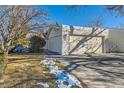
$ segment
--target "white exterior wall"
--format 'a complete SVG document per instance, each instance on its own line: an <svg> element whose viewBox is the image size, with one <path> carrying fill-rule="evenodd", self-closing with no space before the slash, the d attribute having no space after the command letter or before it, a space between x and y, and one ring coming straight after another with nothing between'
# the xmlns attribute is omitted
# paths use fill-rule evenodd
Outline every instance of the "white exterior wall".
<svg viewBox="0 0 124 93"><path fill-rule="evenodd" d="M120 30L110 29L109 33L109 37L106 43L107 47L106 45L107 49L107 52L124 52L124 31L122 30ZM108 44L108 45L107 46L107 44Z"/></svg>
<svg viewBox="0 0 124 93"><path fill-rule="evenodd" d="M90 46L94 45L93 46L99 43L100 44L102 38L103 45L104 43L103 47L99 47L101 48L95 53L102 53L104 49L105 54L107 52L124 52L124 42L123 44L124 40L123 38L124 36L124 31L120 30L110 29L98 28L94 28L96 29L95 32L93 28L85 27L75 26L74 25L72 29L70 26L66 25L62 25L62 27L60 27L60 29L56 31L52 31L50 35L49 39L46 45L46 48L50 51L57 52L62 55L69 55L70 51L69 49L73 48L76 44L78 42L79 42L80 37L83 38L86 36L93 37L91 36L96 36L94 37L86 43L91 42ZM76 39L77 37L72 35L83 35L81 36L77 39L78 40L73 43L75 44L70 44L71 39ZM80 55L80 49L78 54L78 51L75 52L75 53ZM83 51L81 48L81 52L86 50L85 49L85 47ZM93 50L97 49L96 48L92 49Z"/></svg>
<svg viewBox="0 0 124 93"><path fill-rule="evenodd" d="M71 26L65 25L63 25L62 28L62 55L69 55L70 51L71 48L72 50L73 45L75 46L78 41L79 43L79 39L76 40L77 37L73 36L74 35L83 35L79 37L82 37L80 38L84 37L89 36L89 37L96 36L96 41L91 42L92 44L90 45L96 45L94 44L98 43L102 42L97 40L102 40L97 38L100 37L102 38L103 36L105 40L106 39L108 38L109 30L107 29L99 28L95 28L98 29L94 31L94 29L92 28L87 27L73 26L73 32L70 27ZM70 40L68 40L73 38L74 40L74 37L76 41L74 42L75 44L72 45L71 43L70 45ZM80 55L81 53L80 52L82 52L82 53L86 51L87 50L84 50L80 51L79 49L79 53L78 53L76 49L75 52ZM100 52L101 53L103 48L105 47L101 48L101 47L99 48L102 49L95 52ZM95 50L96 47L95 46L93 50ZM70 33L72 32L72 37ZM92 40L88 40L90 41L94 40L93 38Z"/></svg>
<svg viewBox="0 0 124 93"><path fill-rule="evenodd" d="M62 51L62 36L61 38L62 34L61 27L60 30L54 31L53 29L51 32L48 40L45 47L47 49L50 51L59 53L60 55Z"/></svg>
<svg viewBox="0 0 124 93"><path fill-rule="evenodd" d="M62 55L69 55L68 48L69 50L69 26L63 25L62 26Z"/></svg>

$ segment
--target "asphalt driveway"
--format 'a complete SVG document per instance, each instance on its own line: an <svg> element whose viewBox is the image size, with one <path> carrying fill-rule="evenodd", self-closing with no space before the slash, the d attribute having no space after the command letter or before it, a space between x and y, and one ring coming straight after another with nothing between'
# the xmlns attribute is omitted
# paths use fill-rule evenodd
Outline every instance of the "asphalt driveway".
<svg viewBox="0 0 124 93"><path fill-rule="evenodd" d="M66 70L74 74L78 78L80 79L83 84L84 82L85 87L92 88L124 88L124 55L122 54L104 54L106 55L88 56L90 57L82 56L70 56L62 57L52 56L54 57L61 61L66 67Z"/></svg>

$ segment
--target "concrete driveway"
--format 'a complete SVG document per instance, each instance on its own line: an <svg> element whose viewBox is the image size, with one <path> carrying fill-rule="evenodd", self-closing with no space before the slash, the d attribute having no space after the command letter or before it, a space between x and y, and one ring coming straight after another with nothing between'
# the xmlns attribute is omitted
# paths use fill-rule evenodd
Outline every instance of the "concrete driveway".
<svg viewBox="0 0 124 93"><path fill-rule="evenodd" d="M124 55L122 54L105 54L105 55L89 56L91 57L81 56L68 56L64 57L58 56L60 57L55 56L51 56L57 58L59 60L66 66L66 70L74 74L78 78L79 78L84 85L84 87L93 88L124 88Z"/></svg>

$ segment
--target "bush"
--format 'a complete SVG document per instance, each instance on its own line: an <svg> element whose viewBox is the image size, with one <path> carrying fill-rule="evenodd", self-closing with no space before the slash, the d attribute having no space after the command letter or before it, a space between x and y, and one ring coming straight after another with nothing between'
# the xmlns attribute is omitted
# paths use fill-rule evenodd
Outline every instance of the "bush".
<svg viewBox="0 0 124 93"><path fill-rule="evenodd" d="M46 44L45 39L37 36L34 36L30 38L30 46L29 44L30 48L30 52L37 53L41 52L41 50L45 45Z"/></svg>

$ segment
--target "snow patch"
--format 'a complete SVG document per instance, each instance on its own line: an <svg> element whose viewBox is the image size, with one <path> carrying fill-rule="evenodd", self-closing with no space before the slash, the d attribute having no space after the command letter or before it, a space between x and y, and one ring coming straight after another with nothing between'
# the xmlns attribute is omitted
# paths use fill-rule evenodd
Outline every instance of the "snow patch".
<svg viewBox="0 0 124 93"><path fill-rule="evenodd" d="M50 73L55 74L56 80L56 87L59 88L67 88L78 87L82 87L80 81L75 77L67 72L68 71L63 70L59 70L57 65L56 64L56 60L52 58L46 58L45 60L40 62L40 64L46 65L49 69Z"/></svg>

